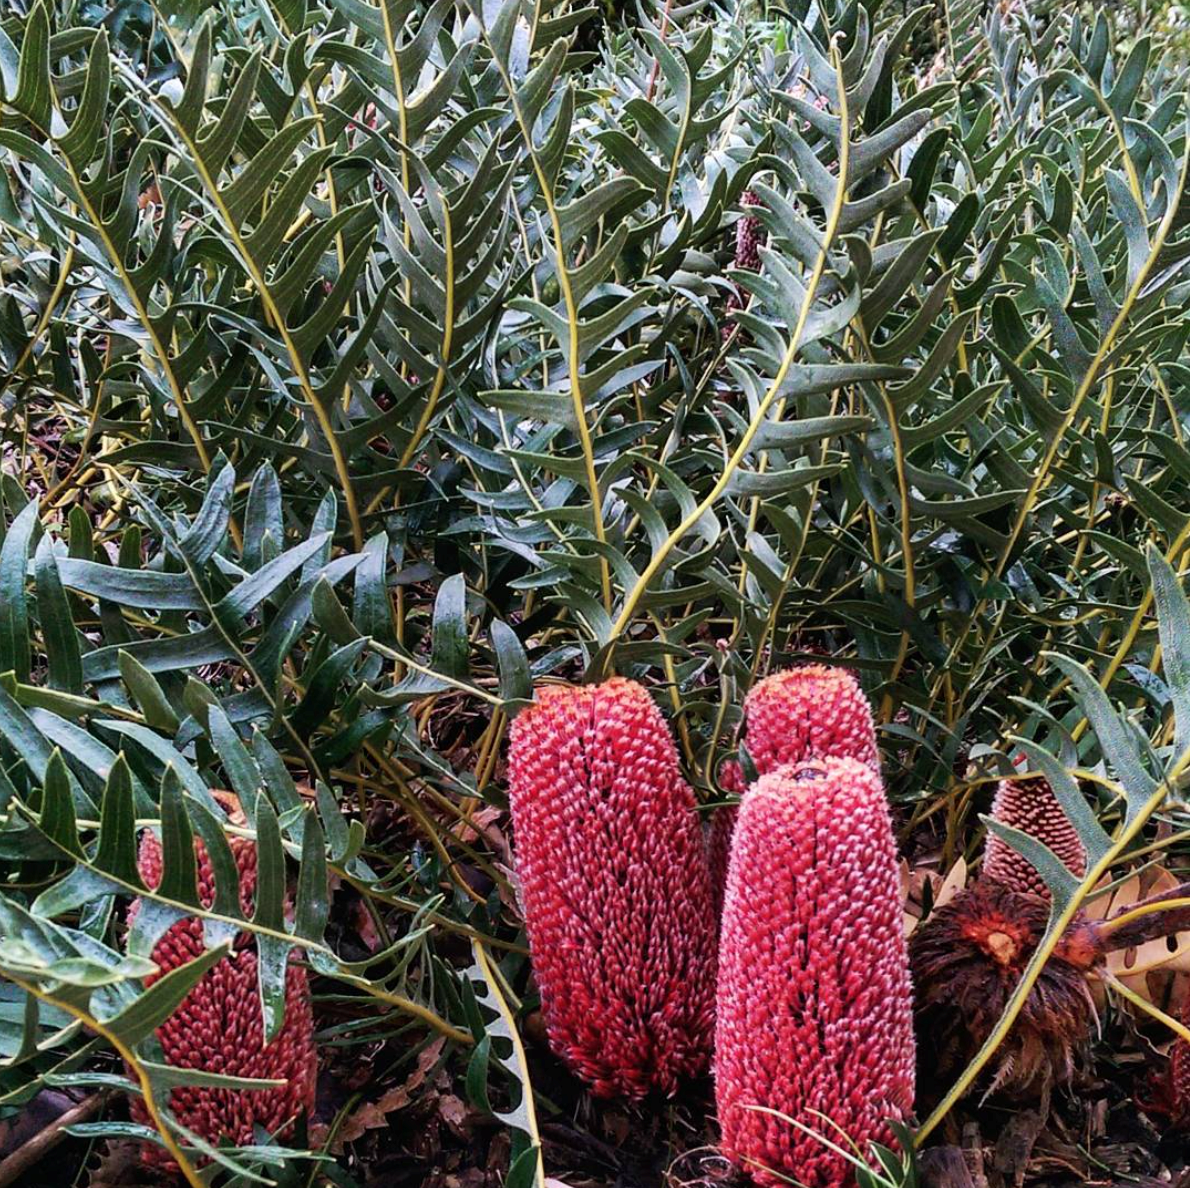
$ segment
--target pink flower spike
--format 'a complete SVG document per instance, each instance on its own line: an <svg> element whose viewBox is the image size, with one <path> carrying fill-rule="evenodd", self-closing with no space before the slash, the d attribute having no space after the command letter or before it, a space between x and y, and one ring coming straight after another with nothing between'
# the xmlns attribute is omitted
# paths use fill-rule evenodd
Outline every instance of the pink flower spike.
<svg viewBox="0 0 1190 1188"><path fill-rule="evenodd" d="M714 1005L715 929L706 854L693 792L682 777L675 745L661 714L644 687L622 678L596 686L546 687L512 725L509 758L509 783L516 865L534 969L551 1047L599 1095L641 1097L654 1088L673 1093L681 1077L701 1073L709 1062Z"/></svg>
<svg viewBox="0 0 1190 1188"><path fill-rule="evenodd" d="M853 758L826 758L797 764L763 777L745 794L732 843L721 931L714 1072L723 1151L764 1186L796 1181L810 1188L842 1188L855 1184L852 1166L815 1137L777 1115L793 1118L843 1148L853 1142L865 1155L872 1142L895 1143L887 1119L904 1119L913 1107L915 1061L911 995L895 844L883 787L877 773Z"/></svg>

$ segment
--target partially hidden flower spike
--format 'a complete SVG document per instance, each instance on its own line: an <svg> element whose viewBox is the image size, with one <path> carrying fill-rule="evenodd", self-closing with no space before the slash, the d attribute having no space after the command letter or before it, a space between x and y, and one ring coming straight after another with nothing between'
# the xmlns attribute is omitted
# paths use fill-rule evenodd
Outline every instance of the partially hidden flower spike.
<svg viewBox="0 0 1190 1188"><path fill-rule="evenodd" d="M254 1090L183 1086L170 1090L169 1107L180 1123L213 1145L225 1140L237 1145L254 1144L258 1127L282 1141L291 1134L297 1118L313 1109L317 1069L311 1001L305 968L292 960L286 973L284 1022L280 1034L266 1046L257 974L257 952L248 933L238 935L231 953L208 970L156 1033L166 1063L179 1068L202 1070L235 1077L280 1080L284 1085ZM161 972L146 979L146 984L200 956L205 950L201 920L191 917L172 925L155 946L152 955ZM232 837L229 842L239 870L241 905L250 913L256 885L256 846L251 840ZM146 831L141 840L138 862L145 885L156 888L162 877L162 847L157 837ZM215 887L211 863L202 842L196 842L199 900L208 908L214 900ZM144 1161L171 1169L174 1163L166 1150L145 1143ZM141 1098L133 1097L130 1111L135 1122L150 1122ZM130 919L140 908L139 900L131 908Z"/></svg>
<svg viewBox="0 0 1190 1188"><path fill-rule="evenodd" d="M757 684L745 701L748 752L759 776L801 760L827 757L852 758L878 771L879 759L872 710L855 677L845 669L823 665L805 665L775 673ZM708 850L717 909L721 907L729 846L738 813L737 805L725 805L714 811L708 833ZM727 793L743 794L746 786L740 763L729 759L719 768L719 783Z"/></svg>
<svg viewBox="0 0 1190 1188"><path fill-rule="evenodd" d="M761 778L744 796L731 848L721 932L715 1055L716 1096L724 1153L764 1186L796 1181L810 1188L842 1188L855 1183L853 1166L826 1144L867 1153L873 1141L896 1146L887 1120L905 1118L913 1108L915 1063L912 1008L895 844L883 784L871 767L852 758L829 757L791 765Z"/></svg>
<svg viewBox="0 0 1190 1188"><path fill-rule="evenodd" d="M758 217L745 214L736 222L736 249L734 263L735 268L759 271L761 263L759 252L763 235L763 225ZM741 196L741 207L759 206L761 201L754 191L746 189Z"/></svg>
<svg viewBox="0 0 1190 1188"><path fill-rule="evenodd" d="M759 775L764 775L787 763L796 763L806 758L848 757L879 771L879 756L871 706L854 676L846 669L813 663L779 672L762 680L745 699L746 746Z"/></svg>
<svg viewBox="0 0 1190 1188"><path fill-rule="evenodd" d="M672 1093L682 1077L703 1072L709 1061L714 1012L715 928L706 851L694 795L683 778L671 734L648 692L635 682L617 678L597 686L546 687L512 725L508 767L516 865L535 974L551 1048L600 1096L640 1097L654 1089Z"/></svg>
<svg viewBox="0 0 1190 1188"><path fill-rule="evenodd" d="M761 267L760 248L764 239L763 225L761 219L745 213L736 223L736 241L733 268L759 272ZM726 309L729 313L746 308L748 301L747 291L737 284L728 300ZM741 196L740 203L743 208L759 206L760 200L753 190L745 190ZM722 327L724 339L731 334L733 327L729 322Z"/></svg>
<svg viewBox="0 0 1190 1188"><path fill-rule="evenodd" d="M1170 1094L1172 1101L1172 1123L1181 1131L1190 1131L1190 1044L1180 1036L1173 1043L1173 1048L1170 1054ZM1190 1028L1190 993L1182 1004L1182 1024Z"/></svg>
<svg viewBox="0 0 1190 1188"><path fill-rule="evenodd" d="M991 813L993 819L1023 832L1048 846L1073 874L1081 878L1086 869L1086 853L1079 837L1048 782L1042 778L1004 780L998 787ZM1051 894L1036 868L998 835L989 830L984 853L982 876L1015 891L1035 894L1048 901Z"/></svg>
<svg viewBox="0 0 1190 1188"><path fill-rule="evenodd" d="M722 803L711 812L706 831L706 839L715 917L717 921L721 914L731 840L739 810L738 803ZM747 790L741 764L732 758L720 764L717 783L728 794L740 796Z"/></svg>

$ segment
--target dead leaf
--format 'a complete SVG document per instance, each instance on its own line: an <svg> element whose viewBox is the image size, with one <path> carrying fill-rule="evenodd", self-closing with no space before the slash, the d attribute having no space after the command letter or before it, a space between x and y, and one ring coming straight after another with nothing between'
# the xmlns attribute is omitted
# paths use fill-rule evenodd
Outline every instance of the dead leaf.
<svg viewBox="0 0 1190 1188"><path fill-rule="evenodd" d="M352 908L353 920L357 934L369 951L375 953L381 946L381 939L377 930L373 916L367 909L365 902L362 898L354 901Z"/></svg>
<svg viewBox="0 0 1190 1188"><path fill-rule="evenodd" d="M345 1119L330 1150L333 1155L343 1154L346 1144L357 1141L367 1130L386 1127L388 1123L387 1115L405 1107L413 1098L413 1094L424 1082L430 1070L438 1060L445 1042L445 1037L439 1037L419 1053L415 1069L403 1083L388 1090L376 1101L363 1103Z"/></svg>
<svg viewBox="0 0 1190 1188"><path fill-rule="evenodd" d="M1190 932L1175 934L1172 950L1166 938L1157 938L1138 947L1109 953L1106 962L1107 969L1133 991L1149 1002L1159 1006L1169 997L1169 981L1172 974L1190 972ZM1086 914L1093 919L1104 919L1127 911L1139 901L1171 890L1180 885L1180 880L1163 867L1153 867L1139 875L1132 875L1112 891L1087 905ZM1131 1012L1139 1016L1145 1013L1131 1004L1121 1003Z"/></svg>
<svg viewBox="0 0 1190 1188"><path fill-rule="evenodd" d="M459 1097L452 1095L443 1095L439 1101L439 1113L451 1130L461 1137L465 1137L467 1133L467 1123L469 1119L469 1111L467 1106Z"/></svg>
<svg viewBox="0 0 1190 1188"><path fill-rule="evenodd" d="M959 892L965 888L968 878L968 869L964 858L960 855L936 891L934 903L935 909L942 907L953 899Z"/></svg>

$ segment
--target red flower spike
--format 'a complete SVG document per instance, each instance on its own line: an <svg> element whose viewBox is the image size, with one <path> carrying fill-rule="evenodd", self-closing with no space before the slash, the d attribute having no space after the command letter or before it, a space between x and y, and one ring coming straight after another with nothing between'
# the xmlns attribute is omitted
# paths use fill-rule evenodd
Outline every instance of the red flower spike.
<svg viewBox="0 0 1190 1188"><path fill-rule="evenodd" d="M284 1025L276 1040L265 1046L257 977L257 954L247 933L237 937L232 953L207 971L157 1033L167 1064L235 1076L286 1081L284 1086L256 1091L181 1086L171 1091L169 1107L182 1124L214 1145L225 1138L237 1146L254 1143L256 1126L283 1140L292 1130L296 1118L313 1107L317 1067L311 1002L305 968L293 962L287 970ZM154 947L153 958L162 972L146 979L146 984L203 954L202 923L193 917L175 923ZM256 880L256 847L249 840L229 839L239 872L241 903L246 913L251 910ZM147 885L157 887L162 875L162 853L159 839L146 831L140 845L139 868ZM201 842L196 842L198 889L204 907L213 903L215 887L211 863ZM161 1147L145 1144L145 1162L172 1168L170 1156ZM149 1123L141 1098L133 1097L130 1110L135 1121ZM134 902L130 919L140 906Z"/></svg>
<svg viewBox="0 0 1190 1188"><path fill-rule="evenodd" d="M803 665L771 675L757 685L746 698L747 747L759 775L764 775L786 764L797 763L806 758L849 757L879 772L879 757L871 708L855 677L845 669L823 665Z"/></svg>
<svg viewBox="0 0 1190 1188"><path fill-rule="evenodd" d="M761 778L744 796L732 844L721 932L715 1063L716 1096L724 1152L764 1186L796 1180L810 1188L842 1188L856 1183L851 1165L814 1137L762 1108L795 1119L840 1146L848 1146L836 1126L865 1153L873 1141L894 1145L887 1119L905 1117L912 1109L914 1090L914 1036L895 842L882 781L870 767L852 758L828 758L797 764Z"/></svg>
<svg viewBox="0 0 1190 1188"><path fill-rule="evenodd" d="M715 930L707 859L693 792L682 777L675 745L660 713L644 687L622 678L597 686L549 687L513 722L509 754L509 787L515 843L514 852L535 973L551 1047L600 1096L642 1097L653 1088L673 1092L681 1076L702 1072L708 1063L714 1012Z"/></svg>
<svg viewBox="0 0 1190 1188"><path fill-rule="evenodd" d="M736 222L736 252L734 262L735 268L759 271L761 264L759 252L763 234L763 227L760 219L750 215L745 215ZM760 198L751 190L745 190L741 196L741 206L760 206Z"/></svg>
<svg viewBox="0 0 1190 1188"><path fill-rule="evenodd" d="M1076 876L1083 877L1086 869L1085 851L1076 831L1064 812L1049 783L1043 777L1021 780L1006 780L999 785L993 804L991 815L995 820L1019 830L1046 844ZM984 853L982 876L1015 891L1039 895L1048 902L1051 894L1037 870L1005 841L989 830Z"/></svg>
<svg viewBox="0 0 1190 1188"><path fill-rule="evenodd" d="M1190 1130L1190 1043L1180 1037L1175 1042L1171 1051L1170 1070L1170 1081L1172 1104L1172 1123L1181 1130ZM1190 994L1184 1002L1181 1014L1181 1022L1190 1028Z"/></svg>

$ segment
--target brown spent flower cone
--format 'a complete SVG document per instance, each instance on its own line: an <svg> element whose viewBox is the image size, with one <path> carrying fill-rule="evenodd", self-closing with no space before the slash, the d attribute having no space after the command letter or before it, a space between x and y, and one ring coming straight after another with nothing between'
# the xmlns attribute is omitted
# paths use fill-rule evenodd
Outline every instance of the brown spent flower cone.
<svg viewBox="0 0 1190 1188"><path fill-rule="evenodd" d="M1042 896L1016 891L987 878L978 880L930 916L910 939L910 951L919 1035L929 1037L930 1066L921 1069L923 1082L952 1075L963 1068L991 1033L1048 925L1050 905ZM1086 976L1105 961L1108 953L1136 946L1190 928L1190 908L1159 909L1164 901L1190 897L1190 884L1184 884L1123 909L1107 920L1091 920L1080 912L1062 935L992 1066L991 1087L1017 1097L1039 1096L1050 1087L1071 1080L1096 1018Z"/></svg>

